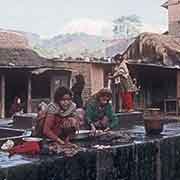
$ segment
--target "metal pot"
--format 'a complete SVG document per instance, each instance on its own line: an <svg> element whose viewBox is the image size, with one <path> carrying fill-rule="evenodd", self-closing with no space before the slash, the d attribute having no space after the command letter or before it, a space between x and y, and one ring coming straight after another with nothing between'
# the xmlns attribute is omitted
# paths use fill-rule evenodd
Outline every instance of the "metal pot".
<svg viewBox="0 0 180 180"><path fill-rule="evenodd" d="M88 138L90 133L90 130L79 130L79 132L76 132L76 135L73 139L79 140Z"/></svg>

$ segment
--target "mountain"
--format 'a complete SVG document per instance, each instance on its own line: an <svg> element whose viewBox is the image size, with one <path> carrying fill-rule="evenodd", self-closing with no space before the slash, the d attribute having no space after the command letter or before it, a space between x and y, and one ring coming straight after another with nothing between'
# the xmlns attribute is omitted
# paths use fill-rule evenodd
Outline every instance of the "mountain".
<svg viewBox="0 0 180 180"><path fill-rule="evenodd" d="M82 54L93 55L95 56L98 55L93 53L100 52L100 51L104 46L104 38L102 37L91 35L90 35L83 33L75 33L73 34L67 34L61 35L63 34L54 37L50 39L39 39L39 41L35 43L34 42L30 37L29 41L33 44L33 48L43 55L48 56L57 56L55 57L62 56L70 56L75 57L82 56ZM101 53L97 56L101 55L100 56L102 55Z"/></svg>
<svg viewBox="0 0 180 180"><path fill-rule="evenodd" d="M73 57L92 56L97 57L101 57L105 54L103 54L105 45L106 45L103 37L99 36L91 35L84 33L64 34L60 34L49 39L45 39L41 38L38 34L34 33L21 31L5 29L0 29L0 31L5 31L18 33L26 37L31 48L38 52L40 55L51 58L56 57L69 57L69 56Z"/></svg>

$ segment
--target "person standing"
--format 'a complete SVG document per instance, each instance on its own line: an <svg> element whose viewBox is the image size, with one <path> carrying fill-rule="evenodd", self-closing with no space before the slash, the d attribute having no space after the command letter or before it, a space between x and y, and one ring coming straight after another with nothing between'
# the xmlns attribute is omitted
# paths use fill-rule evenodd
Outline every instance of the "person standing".
<svg viewBox="0 0 180 180"><path fill-rule="evenodd" d="M126 61L123 57L122 55L118 54L114 57L114 59L117 64L115 67L113 76L115 84L117 84L119 87L120 91L120 95L122 99L122 107L125 111L130 112L134 110L133 96L134 88L135 90L134 85L132 79L130 75L129 70L127 66Z"/></svg>
<svg viewBox="0 0 180 180"><path fill-rule="evenodd" d="M73 85L71 91L72 89L73 95L73 102L75 102L77 107L77 108L81 108L83 107L82 92L84 88L85 84L84 78L83 75L79 74L75 76L76 80L75 84Z"/></svg>

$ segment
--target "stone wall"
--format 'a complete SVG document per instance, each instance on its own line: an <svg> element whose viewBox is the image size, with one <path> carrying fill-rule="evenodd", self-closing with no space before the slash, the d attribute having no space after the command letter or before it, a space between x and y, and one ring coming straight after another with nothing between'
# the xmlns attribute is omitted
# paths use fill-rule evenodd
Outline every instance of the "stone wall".
<svg viewBox="0 0 180 180"><path fill-rule="evenodd" d="M59 156L50 156L52 157L43 156L29 159L32 160L32 163L23 164L18 164L14 163L11 165L6 164L7 167L2 167L2 164L0 164L0 180L69 180L180 180L180 136L171 137L151 140L146 142L142 142L130 144L116 146L112 146L110 149L98 150L89 149L85 152L81 152L76 155L72 157L67 158ZM23 159L28 159L28 157Z"/></svg>

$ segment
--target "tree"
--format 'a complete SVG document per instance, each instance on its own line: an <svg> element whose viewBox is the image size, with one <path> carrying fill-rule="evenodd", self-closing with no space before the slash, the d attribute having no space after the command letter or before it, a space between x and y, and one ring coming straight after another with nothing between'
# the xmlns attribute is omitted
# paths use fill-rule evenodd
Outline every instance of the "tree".
<svg viewBox="0 0 180 180"><path fill-rule="evenodd" d="M142 25L142 23L139 16L135 15L132 15L128 16L122 16L119 18L114 20L113 23L113 30L114 36L120 38L118 37L123 38L131 38L136 36L140 33L140 29Z"/></svg>

